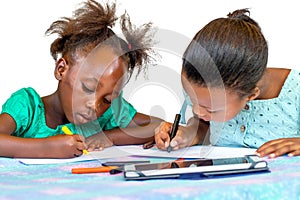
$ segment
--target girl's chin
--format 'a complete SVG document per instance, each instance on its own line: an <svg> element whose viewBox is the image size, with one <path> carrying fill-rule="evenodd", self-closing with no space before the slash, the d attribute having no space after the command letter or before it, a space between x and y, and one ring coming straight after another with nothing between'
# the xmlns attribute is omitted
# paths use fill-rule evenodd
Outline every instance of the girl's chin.
<svg viewBox="0 0 300 200"><path fill-rule="evenodd" d="M198 118L206 122L210 122L211 121L221 123L223 123L229 120L223 119L216 119L206 118L200 117L202 118Z"/></svg>

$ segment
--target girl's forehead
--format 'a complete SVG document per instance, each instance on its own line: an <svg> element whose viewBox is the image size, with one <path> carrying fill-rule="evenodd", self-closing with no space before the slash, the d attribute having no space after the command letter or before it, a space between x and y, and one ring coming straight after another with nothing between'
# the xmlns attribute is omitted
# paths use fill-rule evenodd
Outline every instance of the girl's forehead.
<svg viewBox="0 0 300 200"><path fill-rule="evenodd" d="M127 73L121 63L117 60L114 61L114 62L107 65L98 64L96 65L86 65L82 67L81 66L81 70L79 70L78 74L81 80L85 80L90 79L96 80L99 82L105 81L109 81L120 82L118 81L125 82L121 80L123 80Z"/></svg>
<svg viewBox="0 0 300 200"><path fill-rule="evenodd" d="M81 57L81 58L77 60L77 66L81 73L86 74L94 74L94 76L101 76L104 74L112 74L116 71L123 71L123 73L125 73L128 67L127 68L126 63L121 57L116 54L115 53L112 48L108 47L103 47L101 48L97 48L95 49L85 57Z"/></svg>
<svg viewBox="0 0 300 200"><path fill-rule="evenodd" d="M88 66L95 67L107 67L116 60L119 59L119 56L114 52L112 48L108 47L102 47L100 48L94 48L83 60L83 64Z"/></svg>
<svg viewBox="0 0 300 200"><path fill-rule="evenodd" d="M193 102L199 105L204 105L205 107L212 108L220 108L225 106L226 105L232 104L233 105L238 104L244 100L242 99L241 99L237 93L224 89L226 88L213 87L215 88L202 87L192 83L187 85L185 82L186 86L184 88L192 101Z"/></svg>
<svg viewBox="0 0 300 200"><path fill-rule="evenodd" d="M101 85L107 87L108 84L115 88L122 88L128 78L128 74L127 72L128 68L125 61L119 57L110 54L106 52L103 54L93 54L89 56L84 59L79 60L74 67L76 77L77 81L81 82L85 82L94 85Z"/></svg>

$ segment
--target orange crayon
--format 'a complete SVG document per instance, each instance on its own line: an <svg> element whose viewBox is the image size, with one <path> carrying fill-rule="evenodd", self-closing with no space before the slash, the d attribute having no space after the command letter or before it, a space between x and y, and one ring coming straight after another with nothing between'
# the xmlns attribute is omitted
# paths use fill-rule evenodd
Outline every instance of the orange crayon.
<svg viewBox="0 0 300 200"><path fill-rule="evenodd" d="M102 167L83 168L73 168L72 170L72 174L78 174L95 173L105 173L110 172L110 170L116 169L119 167L117 166L104 166Z"/></svg>

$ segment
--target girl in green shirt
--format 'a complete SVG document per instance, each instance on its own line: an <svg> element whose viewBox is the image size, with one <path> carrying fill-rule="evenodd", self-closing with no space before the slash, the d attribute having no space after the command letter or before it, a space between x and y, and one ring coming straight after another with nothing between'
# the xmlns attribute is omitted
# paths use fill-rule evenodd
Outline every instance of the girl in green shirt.
<svg viewBox="0 0 300 200"><path fill-rule="evenodd" d="M140 72L145 63L149 62L152 42L151 37L151 24L146 24L136 29L131 24L129 17L125 15L120 16L121 28L126 39L122 39L114 33L111 29L118 18L115 15L115 4L103 6L94 0L88 0L82 7L75 11L73 18L63 18L54 22L46 32L48 34L58 34L58 38L52 43L50 50L56 64L54 73L58 83L58 89L52 94L42 97L32 88L23 88L14 93L3 106L0 118L0 156L9 157L61 158L69 158L81 155L84 149L91 151L113 145L140 144L153 140L154 128L160 123L160 119L148 116L137 112L122 96L122 89L129 79L135 67ZM75 135L64 135L61 130L62 125L67 125Z"/></svg>

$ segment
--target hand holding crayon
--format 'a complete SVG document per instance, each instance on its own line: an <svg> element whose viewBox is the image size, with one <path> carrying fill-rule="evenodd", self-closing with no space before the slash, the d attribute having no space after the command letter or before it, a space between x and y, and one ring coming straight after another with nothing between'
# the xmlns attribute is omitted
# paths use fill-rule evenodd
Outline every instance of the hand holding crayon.
<svg viewBox="0 0 300 200"><path fill-rule="evenodd" d="M65 133L63 134L69 135L73 135L73 134L70 129L66 126L64 126L66 125L62 126L62 131ZM88 153L88 152L85 148L83 151L84 156L85 155L89 154Z"/></svg>

